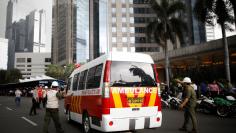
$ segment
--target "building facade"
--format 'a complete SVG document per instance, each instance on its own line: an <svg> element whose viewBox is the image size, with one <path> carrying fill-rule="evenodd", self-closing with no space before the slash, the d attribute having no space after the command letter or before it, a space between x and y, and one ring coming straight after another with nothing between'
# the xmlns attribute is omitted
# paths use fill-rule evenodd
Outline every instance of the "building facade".
<svg viewBox="0 0 236 133"><path fill-rule="evenodd" d="M46 40L47 36L46 31L46 12L43 10L35 10L31 12L30 13L30 14L26 16L26 21L25 26L26 24L25 33L26 31L25 38L25 51L32 52L43 52L47 51L45 49L46 45L50 45L51 44L46 44Z"/></svg>
<svg viewBox="0 0 236 133"><path fill-rule="evenodd" d="M15 54L14 56L15 48L14 41L12 36L13 36L12 24L13 12L13 4L12 0L9 0L7 5L6 24L5 34L5 38L8 39L8 62L7 66L9 66L6 68L10 69L14 68L14 58Z"/></svg>
<svg viewBox="0 0 236 133"><path fill-rule="evenodd" d="M63 65L73 63L76 61L76 39L77 41L76 34L76 0L54 0L53 7L53 11L52 20L53 24L52 39L52 63L55 64Z"/></svg>
<svg viewBox="0 0 236 133"><path fill-rule="evenodd" d="M45 75L46 69L51 63L51 53L37 53L27 52L24 52L20 53L15 53L15 65L14 67L20 70L22 74L23 78L28 78L34 76L36 76Z"/></svg>
<svg viewBox="0 0 236 133"><path fill-rule="evenodd" d="M0 71L1 69L6 70L7 69L8 55L8 39L0 38L0 58L1 56L0 65Z"/></svg>

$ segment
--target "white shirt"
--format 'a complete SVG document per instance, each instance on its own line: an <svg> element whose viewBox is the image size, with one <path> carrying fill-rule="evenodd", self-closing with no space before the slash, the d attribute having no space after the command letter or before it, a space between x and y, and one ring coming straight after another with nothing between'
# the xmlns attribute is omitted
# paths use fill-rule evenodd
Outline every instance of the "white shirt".
<svg viewBox="0 0 236 133"><path fill-rule="evenodd" d="M59 106L58 100L59 102L59 100L56 95L58 91L56 90L49 89L47 92L47 101L46 108L58 108Z"/></svg>
<svg viewBox="0 0 236 133"><path fill-rule="evenodd" d="M191 86L195 89L193 90L197 91L197 85L195 84L191 84Z"/></svg>
<svg viewBox="0 0 236 133"><path fill-rule="evenodd" d="M22 92L21 92L18 88L15 92L16 97L21 97Z"/></svg>

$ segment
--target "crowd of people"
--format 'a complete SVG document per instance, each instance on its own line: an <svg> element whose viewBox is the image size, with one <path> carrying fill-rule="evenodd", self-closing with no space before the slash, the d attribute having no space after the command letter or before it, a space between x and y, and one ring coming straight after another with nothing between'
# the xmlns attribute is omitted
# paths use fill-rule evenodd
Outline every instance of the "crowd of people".
<svg viewBox="0 0 236 133"><path fill-rule="evenodd" d="M213 98L219 95L231 95L235 97L236 95L236 87L234 87L228 80L224 80L223 79L219 80L214 80L210 82L204 81L197 83L192 81L191 85L194 89L195 93L196 91L197 98L201 97L201 95L204 96L212 97ZM181 98L182 94L183 87L180 84L176 83L172 83L169 90L170 94L173 96Z"/></svg>
<svg viewBox="0 0 236 133"><path fill-rule="evenodd" d="M59 118L59 100L65 97L65 91L61 91L59 87L59 83L57 81L53 81L50 87L45 86L41 85L37 86L33 89L32 88L29 92L32 97L32 105L30 109L29 114L30 116L37 115L37 109L45 108L44 122L43 129L43 133L48 133L48 127L50 123L51 119L53 120L56 130L57 133L64 133L64 131L62 128ZM17 107L20 107L21 101L21 96L27 96L18 88L17 88L14 93L15 95L15 102ZM42 103L42 107L41 105Z"/></svg>

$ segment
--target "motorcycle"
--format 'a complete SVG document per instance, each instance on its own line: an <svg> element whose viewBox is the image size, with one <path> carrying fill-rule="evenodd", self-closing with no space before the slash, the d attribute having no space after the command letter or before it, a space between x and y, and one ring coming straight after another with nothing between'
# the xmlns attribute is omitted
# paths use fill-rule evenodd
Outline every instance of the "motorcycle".
<svg viewBox="0 0 236 133"><path fill-rule="evenodd" d="M181 100L179 98L173 97L168 94L168 92L162 92L161 96L162 98L161 99L162 107L165 108L178 109L180 104L181 104Z"/></svg>
<svg viewBox="0 0 236 133"><path fill-rule="evenodd" d="M198 101L197 99L197 103L196 110L207 114L214 113L216 112L216 107L217 107L214 102L214 99L210 97L202 96L201 95L201 99L200 97Z"/></svg>
<svg viewBox="0 0 236 133"><path fill-rule="evenodd" d="M227 117L233 115L235 115L236 113L236 99L234 97L230 96L226 96L225 98L219 97L214 98L214 102L216 105L217 106L216 111L217 115L221 117Z"/></svg>

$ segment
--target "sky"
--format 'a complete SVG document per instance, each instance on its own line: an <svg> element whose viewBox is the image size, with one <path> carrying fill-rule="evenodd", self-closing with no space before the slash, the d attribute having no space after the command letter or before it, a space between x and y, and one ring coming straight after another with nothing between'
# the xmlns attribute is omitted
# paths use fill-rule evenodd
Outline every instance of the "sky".
<svg viewBox="0 0 236 133"><path fill-rule="evenodd" d="M43 9L46 11L46 19L47 23L46 28L47 30L46 51L49 52L51 51L51 38L52 20L52 4L53 0L11 0L17 2L14 6L13 19L13 21L17 21L20 19L25 19L26 16L32 11L36 9L38 10ZM7 4L9 0L0 0L0 37L4 38L5 32L6 14L6 12Z"/></svg>

